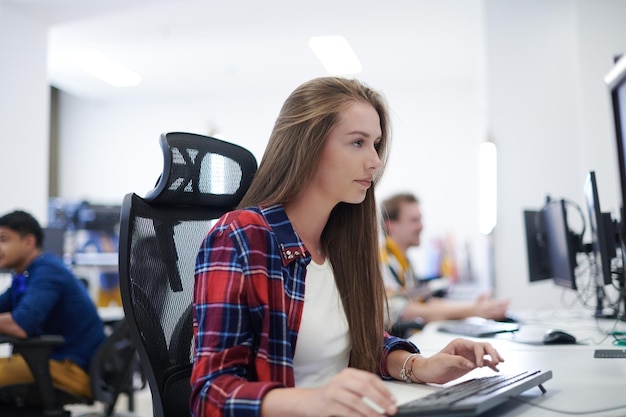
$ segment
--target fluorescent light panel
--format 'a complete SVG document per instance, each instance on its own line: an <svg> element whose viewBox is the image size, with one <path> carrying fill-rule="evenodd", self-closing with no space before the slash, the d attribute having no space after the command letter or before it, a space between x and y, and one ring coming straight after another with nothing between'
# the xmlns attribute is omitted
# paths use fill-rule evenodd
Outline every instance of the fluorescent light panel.
<svg viewBox="0 0 626 417"><path fill-rule="evenodd" d="M493 142L488 141L480 144L479 177L480 184L479 187L479 222L480 232L485 235L490 234L496 226L497 218L497 149Z"/></svg>
<svg viewBox="0 0 626 417"><path fill-rule="evenodd" d="M76 65L93 76L115 87L130 87L139 85L142 79L139 74L98 52L91 51L80 54L77 58Z"/></svg>
<svg viewBox="0 0 626 417"><path fill-rule="evenodd" d="M361 72L362 66L358 58L350 46L347 40L342 36L316 36L309 39L309 46L325 68L327 72L333 75L341 75L356 74Z"/></svg>

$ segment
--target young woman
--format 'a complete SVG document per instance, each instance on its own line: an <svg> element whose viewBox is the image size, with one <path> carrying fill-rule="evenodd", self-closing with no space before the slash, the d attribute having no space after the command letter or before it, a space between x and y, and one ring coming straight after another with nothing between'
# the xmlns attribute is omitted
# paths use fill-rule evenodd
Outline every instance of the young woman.
<svg viewBox="0 0 626 417"><path fill-rule="evenodd" d="M306 82L293 92L282 107L254 181L242 201L241 208L222 217L208 235L199 252L196 265L195 308L195 348L191 403L194 416L378 416L378 410L392 416L396 411L395 401L381 379L397 379L409 382L447 382L483 365L495 368L502 358L490 345L456 338L438 354L425 359L411 342L388 336L384 329L386 301L379 260L377 208L373 189L382 174L389 144L388 110L380 94L355 80L327 77Z"/></svg>

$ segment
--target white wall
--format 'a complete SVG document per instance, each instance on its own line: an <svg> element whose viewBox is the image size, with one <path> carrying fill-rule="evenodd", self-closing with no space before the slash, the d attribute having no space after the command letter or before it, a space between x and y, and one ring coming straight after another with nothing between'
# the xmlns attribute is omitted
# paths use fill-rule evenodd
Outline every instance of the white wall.
<svg viewBox="0 0 626 417"><path fill-rule="evenodd" d="M457 24L443 24L433 36L444 38L450 42L466 43L480 53L460 55L454 61L465 69L463 78L416 79L409 85L396 83L392 70L376 77L362 78L368 84L384 93L391 108L393 128L392 156L384 179L378 190L379 199L398 191L412 191L421 198L427 227L424 232L424 241L453 232L462 248L467 241L475 253L474 266L484 268L485 261L479 257L483 239L478 232L478 181L477 177L478 145L484 138L484 31L482 1L464 2L463 7L445 14ZM161 170L162 159L157 139L162 132L179 130L207 134L211 128L218 130L227 139L250 149L260 160L278 111L291 90L279 91L259 87L258 91L197 97L151 99L144 101L89 101L62 93L60 102L61 196L73 199L86 199L111 203L120 202L126 192L135 192L141 195L152 188ZM439 50L431 56L425 56L423 65L437 71ZM408 44L396 46L403 54L424 53L428 48L413 48ZM414 250L412 256L422 266L423 250ZM450 33L450 25L456 27L457 33Z"/></svg>
<svg viewBox="0 0 626 417"><path fill-rule="evenodd" d="M49 90L46 71L46 28L33 18L19 12L5 2L0 2L0 54L1 58L0 82L0 214L17 209L21 209L31 212L43 225L47 220L48 182L48 148Z"/></svg>
<svg viewBox="0 0 626 417"><path fill-rule="evenodd" d="M614 217L619 217L620 196L619 187L619 176L615 144L615 135L610 98L603 80L612 64L614 56L626 53L626 25L623 20L626 15L626 2L619 0L604 0L600 2L589 2L578 0L579 15L585 18L579 18L577 40L580 59L578 63L580 78L579 110L581 117L580 131L582 138L580 151L582 168L586 171L595 169L599 185L600 199L603 211L611 211Z"/></svg>
<svg viewBox="0 0 626 417"><path fill-rule="evenodd" d="M617 212L618 197L617 173L608 95L602 79L610 67L613 55L626 50L626 27L619 19L626 14L626 2L615 0L586 1L556 0L483 0L463 9L465 23L452 35L447 27L442 34L480 45L477 53L461 63L467 67L467 77L455 80L417 81L408 85L394 85L392 71L386 76L364 80L383 91L388 98L394 117L394 140L389 169L378 191L379 199L399 190L413 191L421 196L426 224L425 240L453 231L459 245L466 241L471 244L479 272L484 277L485 240L478 234L478 144L490 134L499 147L499 216L495 236L497 294L512 298L514 309L561 303L561 291L550 283L528 284L522 208L540 206L547 192L556 197L565 196L582 204L582 186L587 169L597 170L603 209ZM60 103L60 193L65 198L82 198L105 202L119 202L127 191L142 194L151 189L162 168L157 136L163 131L184 130L206 134L212 127L261 157L265 142L281 103L290 91L271 91L237 95L179 99L170 98L120 102L89 102L62 93ZM21 205L45 217L47 178L47 132L48 92L45 82L45 28L0 1L0 52L9 59L3 60L0 81L0 132L3 136L0 157L0 173L3 177L1 206L7 210ZM18 44L11 35L18 31L22 34ZM430 56L425 63L436 68ZM411 255L420 258L420 250Z"/></svg>
<svg viewBox="0 0 626 417"><path fill-rule="evenodd" d="M179 130L207 134L213 122L227 139L246 147L260 160L268 137L282 102L289 92L264 95L157 102L93 103L62 93L60 103L60 146L61 150L60 173L60 193L64 198L89 200L96 202L119 203L125 193L135 192L141 195L152 188L162 168L162 158L157 139L162 132ZM422 198L427 226L425 238L455 231L463 240L475 238L478 229L477 180L478 144L482 138L476 122L480 113L476 105L479 92L470 84L454 85L414 86L420 92L385 90L393 112L393 142L390 163L378 193L382 198L396 191L412 190ZM463 202L463 212L459 214L458 201ZM455 178L454 172L463 172L461 178ZM448 113L453 115L454 123L450 123Z"/></svg>
<svg viewBox="0 0 626 417"><path fill-rule="evenodd" d="M265 142L277 113L280 97L221 97L215 100L206 99L118 102L91 102L61 93L60 104L60 193L63 197L73 199L87 199L94 202L120 203L125 193L134 192L141 195L152 189L162 169L162 155L159 145L160 133L172 131L185 131L207 135L214 126L229 132L228 139L248 148L259 158L262 154Z"/></svg>
<svg viewBox="0 0 626 417"><path fill-rule="evenodd" d="M497 292L512 297L514 308L555 307L574 301L574 292L555 287L550 281L529 285L522 213L523 208L540 208L547 193L556 198L564 197L572 200L584 208L583 187L587 170L597 170L603 211L617 210L617 165L607 91L602 79L612 66L612 58L615 53L626 50L626 26L622 23L626 12L626 2L610 1L531 0L522 2L513 0L487 0L488 99L489 107L489 125L499 149L499 221L495 234ZM571 228L581 230L582 223L573 212Z"/></svg>

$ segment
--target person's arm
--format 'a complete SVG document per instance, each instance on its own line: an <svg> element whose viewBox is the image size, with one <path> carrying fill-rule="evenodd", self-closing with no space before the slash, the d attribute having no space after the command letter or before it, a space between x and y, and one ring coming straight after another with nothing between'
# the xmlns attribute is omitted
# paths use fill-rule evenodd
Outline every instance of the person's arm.
<svg viewBox="0 0 626 417"><path fill-rule="evenodd" d="M261 412L262 417L294 417L345 416L380 417L381 414L392 415L397 411L396 400L378 376L372 373L352 368L347 368L333 377L328 383L318 388L280 388L269 391L263 398ZM375 405L368 405L367 401L372 403Z"/></svg>
<svg viewBox="0 0 626 417"><path fill-rule="evenodd" d="M464 375L476 368L487 366L496 371L498 364L504 361L500 354L488 343L475 342L465 339L458 338L453 340L438 353L428 358L418 354L413 357L411 352L400 350L393 351L388 355L387 362L388 372L396 379L401 380L400 374L404 365L412 382L421 383L434 383L441 384L451 381Z"/></svg>
<svg viewBox="0 0 626 417"><path fill-rule="evenodd" d="M27 333L14 321L11 312L6 312L4 313L0 313L0 334L24 339L28 337Z"/></svg>
<svg viewBox="0 0 626 417"><path fill-rule="evenodd" d="M480 295L474 304L474 315L476 316L483 317L489 319L501 319L506 317L509 304L509 300L496 300L491 297L490 293Z"/></svg>
<svg viewBox="0 0 626 417"><path fill-rule="evenodd" d="M54 267L41 264L32 269L27 288L17 306L12 309L11 314L12 318L24 331L29 336L36 336L41 335L45 331L44 326L64 290L61 278Z"/></svg>
<svg viewBox="0 0 626 417"><path fill-rule="evenodd" d="M463 319L469 317L476 316L491 319L499 319L505 317L509 302L505 300L497 300L491 299L489 295L485 294L480 296L475 302L466 302L451 300L433 298L425 302L420 302L412 301L407 304L400 317L404 320L412 320L419 317L426 322L441 320L448 320Z"/></svg>
<svg viewBox="0 0 626 417"><path fill-rule="evenodd" d="M474 308L472 303L470 303L433 298L426 302L414 301L410 301L405 307L400 316L401 320L405 321L414 320L419 317L426 323L433 321L460 319L472 316Z"/></svg>
<svg viewBox="0 0 626 417"><path fill-rule="evenodd" d="M394 398L384 385L379 377L368 372L348 368L333 378L328 384L316 389L279 388L269 391L262 400L262 417L351 415L360 416L377 416L381 414L394 415L397 410ZM479 343L464 339L455 339L438 353L429 358L423 357L412 343L402 339L388 336L385 340L385 353L382 364L381 375L385 380L390 378L401 380L401 371L405 365L412 382L421 383L444 383L457 378L478 367L487 366L497 371L497 365L504 360L489 343ZM373 408L364 402L362 398L367 398L375 404Z"/></svg>
<svg viewBox="0 0 626 417"><path fill-rule="evenodd" d="M194 415L202 417L224 415L247 405L260 407L260 399L271 386L264 387L259 382L255 385L248 381L249 373L254 367L252 345L254 338L251 328L250 312L247 308L248 298L245 288L245 277L240 262L241 257L236 248L235 239L230 239L231 224L219 223L202 244L196 259L194 294L194 336L195 342L194 361L191 379L192 387L191 403Z"/></svg>
<svg viewBox="0 0 626 417"><path fill-rule="evenodd" d="M262 403L262 417L351 415L362 416L378 416L382 413L393 416L397 409L394 399L378 377L370 373L354 369L348 368L336 376L325 386L315 389L302 389L292 388L271 390L265 396ZM401 371L404 366L413 383L445 383L460 377L476 368L487 366L497 372L497 365L504 360L489 343L481 343L463 339L455 339L438 353L428 358L422 356L414 345L399 338L387 337L385 341L386 354L384 362L386 369L382 376L402 380ZM363 402L365 396L377 405L378 411ZM399 349L386 352L394 347Z"/></svg>

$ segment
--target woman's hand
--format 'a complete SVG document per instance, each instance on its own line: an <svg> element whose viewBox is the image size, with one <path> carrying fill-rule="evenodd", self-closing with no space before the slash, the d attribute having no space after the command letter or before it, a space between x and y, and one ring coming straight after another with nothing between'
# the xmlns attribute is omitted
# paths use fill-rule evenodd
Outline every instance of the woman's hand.
<svg viewBox="0 0 626 417"><path fill-rule="evenodd" d="M475 342L470 340L458 338L453 340L438 353L428 358L419 356L412 364L412 369L416 382L442 384L448 382L464 375L475 368L486 366L498 372L497 365L504 360L496 350L488 343Z"/></svg>
<svg viewBox="0 0 626 417"><path fill-rule="evenodd" d="M392 415L397 412L396 400L378 376L368 372L352 368L347 368L332 378L328 383L321 387L309 390L298 400L299 415L306 415L318 417L331 416L351 416L380 417L381 414ZM368 406L368 402L376 404Z"/></svg>
<svg viewBox="0 0 626 417"><path fill-rule="evenodd" d="M391 415L397 413L396 400L384 385L380 377L371 373L352 368L347 368L332 378L326 385L313 390L309 410L313 411L316 406L322 406L324 410L320 412L313 412L312 415L319 416L380 416L381 412ZM368 400L380 407L378 411L366 403Z"/></svg>

